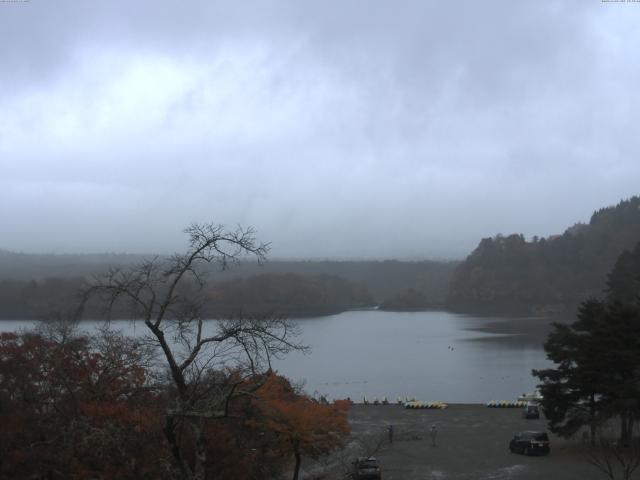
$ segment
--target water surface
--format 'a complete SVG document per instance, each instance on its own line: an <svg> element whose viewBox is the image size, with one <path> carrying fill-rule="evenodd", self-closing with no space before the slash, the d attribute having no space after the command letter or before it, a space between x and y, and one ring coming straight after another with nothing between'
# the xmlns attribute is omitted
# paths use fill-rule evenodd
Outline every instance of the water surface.
<svg viewBox="0 0 640 480"><path fill-rule="evenodd" d="M462 403L484 402L494 399L514 399L522 393L532 391L537 383L530 370L548 366L541 343L550 323L544 319L493 318L462 315L442 311L422 312L385 312L373 310L346 312L336 315L295 321L301 328L301 341L310 347L310 354L294 353L275 363L276 370L295 381L304 381L307 392L326 395L330 398L351 398L359 402L365 396L369 399L386 397L393 401L399 396L415 397L422 400ZM145 333L144 324L118 320L111 325L130 335ZM34 323L23 321L0 321L0 330L9 331L32 327ZM103 322L84 322L82 328L89 331Z"/></svg>

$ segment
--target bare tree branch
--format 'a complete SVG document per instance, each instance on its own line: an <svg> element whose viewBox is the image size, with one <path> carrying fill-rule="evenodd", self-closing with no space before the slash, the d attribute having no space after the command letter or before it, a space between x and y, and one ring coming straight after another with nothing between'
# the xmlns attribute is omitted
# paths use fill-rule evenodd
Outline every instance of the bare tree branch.
<svg viewBox="0 0 640 480"><path fill-rule="evenodd" d="M141 319L154 342L160 349L176 393L174 404L167 411L164 430L179 476L191 480L204 480L206 453L203 421L230 416L231 399L253 395L253 388L240 387L246 383L244 376L231 380L226 370L247 367L243 374L253 378L251 384L256 388L260 386L259 374L271 368L272 359L281 357L292 350L304 351L305 347L296 341L297 329L282 318L260 317L241 317L205 323L202 317L203 307L206 301L206 272L200 267L215 263L223 270L244 256L252 256L260 263L265 261L270 244L257 243L253 229L238 228L228 232L222 225L195 223L184 230L190 239L187 251L164 259L157 257L141 262L127 269L110 269L104 275L94 278L82 293L81 313L89 299L96 298L106 305L109 315L124 302L128 304L128 315L132 320ZM193 438L195 451L193 463L185 461L180 431L185 428L190 429Z"/></svg>

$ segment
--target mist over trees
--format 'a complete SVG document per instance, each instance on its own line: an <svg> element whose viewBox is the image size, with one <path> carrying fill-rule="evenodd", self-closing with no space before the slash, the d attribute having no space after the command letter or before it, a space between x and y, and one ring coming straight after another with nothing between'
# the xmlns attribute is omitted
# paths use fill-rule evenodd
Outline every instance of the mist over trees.
<svg viewBox="0 0 640 480"><path fill-rule="evenodd" d="M607 275L622 252L633 248L640 237L640 197L635 196L614 206L601 209L593 214L588 224L577 224L569 228L562 234L528 241L521 235L516 234L483 239L475 250L457 268L451 282L447 303L452 307L465 309L494 308L536 309L543 312L571 309L590 296L596 295L604 288Z"/></svg>
<svg viewBox="0 0 640 480"><path fill-rule="evenodd" d="M216 318L222 318L239 314L243 312L247 314L260 314L269 313L293 317L316 316L338 313L350 309L375 306L374 300L369 294L366 286L350 282L340 277L324 275L316 276L303 276L292 274L264 274L218 283L206 293L213 301L207 315Z"/></svg>
<svg viewBox="0 0 640 480"><path fill-rule="evenodd" d="M410 288L396 295L386 299L379 306L380 310L395 311L417 311L426 309L433 306L425 294L414 289Z"/></svg>
<svg viewBox="0 0 640 480"><path fill-rule="evenodd" d="M373 307L375 303L364 285L352 283L340 277L324 275L308 276L289 274L264 274L244 278L239 277L209 285L205 293L208 300L202 307L202 314L209 318L224 318L242 313L260 315L267 313L291 317L317 316L338 313L352 308ZM38 281L0 280L0 318L15 319L47 319L61 315L79 300L77 293L86 283L86 279L77 277L67 278L52 277ZM90 301L86 306L86 317L96 319L105 318L105 311ZM117 304L111 311L112 318L127 318L128 311ZM198 288L194 283L187 280L182 287L184 292Z"/></svg>
<svg viewBox="0 0 640 480"><path fill-rule="evenodd" d="M596 210L587 224L575 224L560 235L527 240L519 234L482 239L478 246L463 262L413 261L324 261L272 260L261 266L240 260L232 271L221 272L213 268L206 268L216 306L206 313L211 316L227 315L242 310L253 312L271 312L291 316L313 316L339 312L351 308L376 305L393 310L411 310L446 307L461 310L512 310L541 313L569 312L589 296L596 295L604 288L604 279L624 250L633 248L640 237L640 197L633 197L614 206ZM44 318L68 303L85 280L105 270L108 265L124 268L142 260L143 256L119 254L91 255L29 255L0 251L0 318Z"/></svg>
<svg viewBox="0 0 640 480"><path fill-rule="evenodd" d="M447 293L450 278L457 263L430 261L313 261L269 260L260 266L240 259L233 269L222 272L215 268L203 267L209 280L209 294L212 300L205 308L205 314L214 317L234 314L240 311L255 313L267 312L294 317L314 316L337 313L352 308L371 307L411 289L426 297L430 306L443 304ZM0 319L32 319L49 318L77 300L76 293L87 280L109 268L126 268L145 259L140 255L28 255L0 251ZM92 318L103 318L103 312L89 306ZM119 318L126 318L126 310L113 312ZM42 269L38 272L37 264L42 264Z"/></svg>

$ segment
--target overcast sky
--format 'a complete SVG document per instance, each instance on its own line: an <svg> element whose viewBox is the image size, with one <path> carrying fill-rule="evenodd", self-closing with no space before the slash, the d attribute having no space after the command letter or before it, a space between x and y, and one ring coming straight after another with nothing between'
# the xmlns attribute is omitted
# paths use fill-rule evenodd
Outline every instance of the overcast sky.
<svg viewBox="0 0 640 480"><path fill-rule="evenodd" d="M640 192L640 2L565 1L284 1L226 2L200 1L32 0L0 4L0 248L28 252L172 252L184 248L182 229L195 220L256 227L259 239L272 242L272 257L354 258L463 258L483 237L513 232L547 237L588 218L594 210Z"/></svg>

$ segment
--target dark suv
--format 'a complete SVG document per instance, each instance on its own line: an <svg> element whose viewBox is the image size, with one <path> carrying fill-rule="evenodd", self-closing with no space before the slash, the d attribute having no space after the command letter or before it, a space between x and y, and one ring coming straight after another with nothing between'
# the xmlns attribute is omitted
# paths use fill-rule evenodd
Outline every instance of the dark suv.
<svg viewBox="0 0 640 480"><path fill-rule="evenodd" d="M533 404L528 404L524 407L523 412L523 414L524 418L529 419L539 419L540 417L539 407L537 405Z"/></svg>
<svg viewBox="0 0 640 480"><path fill-rule="evenodd" d="M527 455L547 455L550 451L549 440L546 432L532 431L525 431L515 434L509 445L509 448L512 453L518 452Z"/></svg>
<svg viewBox="0 0 640 480"><path fill-rule="evenodd" d="M381 470L378 461L373 457L360 457L353 462L353 469L352 478L358 480L382 480Z"/></svg>

